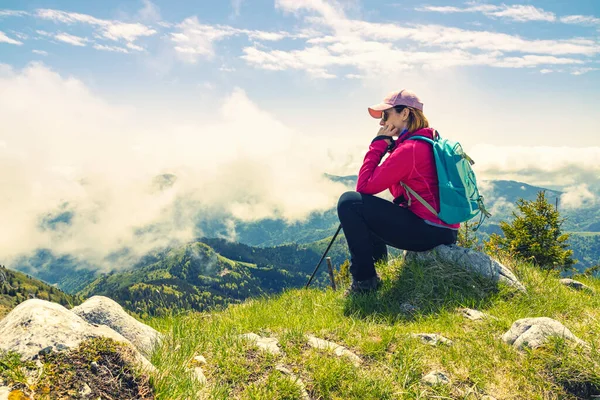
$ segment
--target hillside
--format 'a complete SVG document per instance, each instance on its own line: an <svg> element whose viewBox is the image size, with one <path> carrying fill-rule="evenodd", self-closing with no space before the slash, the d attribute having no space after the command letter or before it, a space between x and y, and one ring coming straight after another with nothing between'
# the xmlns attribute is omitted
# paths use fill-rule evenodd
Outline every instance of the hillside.
<svg viewBox="0 0 600 400"><path fill-rule="evenodd" d="M198 228L208 237L229 237L231 228L224 220L235 221L235 236L239 246L224 245L213 241L210 245L218 246L217 252L232 260L241 261L240 253L254 255L245 262L256 264L263 263L280 266L287 263L286 270L295 269L306 273L319 258L315 253L311 260L310 251L323 252L327 244L320 245L333 235L339 224L335 207L325 211L312 213L304 220L289 225L282 219L264 219L259 221L247 222L207 214L197 221ZM97 278L98 267L66 255L55 254L49 249L37 249L34 253L21 256L10 267L57 286L66 292L74 294L82 290ZM545 190L551 203L560 195L560 191L530 185L521 182L497 180L484 183L486 202L494 215L483 224L477 235L480 240L486 240L492 232L501 234L500 221L512 219L512 210L517 199L534 200L538 191ZM596 246L594 240L589 238L590 234L600 233L600 208L560 209L566 219L563 229L574 234L569 242L579 262L575 267L581 271L594 265L600 264L600 246ZM125 248L107 256L107 260L119 270L132 270L148 265L164 256L165 250L152 252L134 265L119 265L119 255L128 254L132 249ZM73 215L60 210L51 218L45 217L43 225L45 229L53 229L55 224L68 224ZM345 184L349 190L354 189L356 176L325 175L329 180ZM338 251L334 246L330 254L338 265L348 256L346 246L341 246ZM307 256L301 255L299 264L297 256L287 257L295 251L304 251ZM173 176L160 178L167 185L172 182ZM214 240L203 237L196 241ZM141 229L135 234L143 234L145 229ZM233 249L233 253L221 253ZM257 254L262 261L256 259Z"/></svg>
<svg viewBox="0 0 600 400"><path fill-rule="evenodd" d="M281 292L284 288L301 287L305 284L327 243L318 243L308 247L289 245L261 249L219 239L203 239L204 243L196 242L161 252L145 259L146 263L139 263L131 270L101 275L79 292L80 296L104 295L113 298L129 310L142 316L162 314L169 311L192 310L201 311L240 302L249 297L253 297ZM336 263L344 260L341 249L344 244L340 238L329 253ZM323 266L315 282L316 287L326 280L326 268Z"/></svg>
<svg viewBox="0 0 600 400"><path fill-rule="evenodd" d="M560 322L595 349L600 343L597 333L600 327L600 296L585 292L579 292L559 284L557 276L547 275L528 264L507 263L527 288L528 294L515 293L503 286L499 288L480 278L460 273L448 266L404 265L398 260L390 266L379 265L385 284L378 293L346 299L330 289L290 290L276 297L248 301L216 313L195 313L173 317L151 319L149 323L169 336L167 341L151 358L159 370L159 377L154 382L158 398L180 399L194 397L199 389L210 399L302 399L301 392L287 373L281 373L283 367L302 380L311 399L480 399L531 399L588 399L600 394L600 356L597 351L588 352L563 339L552 339L545 345L534 350L520 351L499 339L517 319L528 317L550 317ZM356 366L352 359L308 346L305 335L313 335L345 346L364 361ZM278 340L281 351L279 355L266 353L238 336L250 332ZM184 366L197 355L202 355L206 361L202 368L209 384L204 389L187 374ZM434 370L442 371L451 383L431 386L422 381L423 376ZM418 333L438 334L452 341L450 345L426 343L410 335ZM469 320L456 310L460 307L470 307L490 316L477 321ZM600 293L599 279L579 277L581 281ZM402 306L407 301L418 308L414 314L406 313Z"/></svg>
<svg viewBox="0 0 600 400"><path fill-rule="evenodd" d="M40 281L20 272L10 270L0 265L0 319L17 305L26 300L33 297L41 299L55 302L68 307L80 304L81 300L77 297L64 293L59 289Z"/></svg>

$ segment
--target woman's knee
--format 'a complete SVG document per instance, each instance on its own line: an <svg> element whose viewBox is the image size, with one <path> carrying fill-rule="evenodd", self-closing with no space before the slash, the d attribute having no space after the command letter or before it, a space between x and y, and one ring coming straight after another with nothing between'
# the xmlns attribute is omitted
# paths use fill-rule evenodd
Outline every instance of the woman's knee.
<svg viewBox="0 0 600 400"><path fill-rule="evenodd" d="M362 201L362 199L361 194L355 191L347 191L341 195L338 201L337 207L338 213L342 210L343 210L349 207L350 205L355 204Z"/></svg>

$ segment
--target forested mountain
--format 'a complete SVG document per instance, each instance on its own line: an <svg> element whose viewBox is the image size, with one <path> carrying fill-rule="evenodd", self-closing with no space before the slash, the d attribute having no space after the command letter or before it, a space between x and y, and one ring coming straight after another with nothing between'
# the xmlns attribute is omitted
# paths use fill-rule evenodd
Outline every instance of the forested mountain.
<svg viewBox="0 0 600 400"><path fill-rule="evenodd" d="M205 243L195 242L161 252L146 260L146 264L139 263L135 268L128 271L101 275L80 292L80 296L104 295L109 296L131 311L141 316L154 315L162 315L172 310L196 310L200 311L240 302L247 298L280 292L287 288L298 288L303 286L314 269L326 245L325 241L307 246L287 245L270 248L254 248L243 244L228 242L222 239L203 239ZM341 236L329 252L333 262L337 264L345 260L344 248L346 244ZM327 281L326 266L322 265L313 285L324 285Z"/></svg>
<svg viewBox="0 0 600 400"><path fill-rule="evenodd" d="M253 222L235 221L235 243L217 239L197 238L213 247L216 252L234 261L242 261L254 264L261 268L269 265L289 271L308 274L318 260L328 241L339 225L336 211L334 206L325 212L314 212L305 220L289 225L282 219L265 219ZM55 285L70 293L76 293L97 278L97 267L75 259L68 255L56 255L49 249L38 249L32 254L23 256L10 267ZM488 207L494 215L483 224L477 235L481 241L487 239L492 232L502 234L499 221L510 220L517 199L534 200L538 191L545 190L550 203L555 203L561 192L514 181L491 181L480 184ZM600 247L593 233L600 231L600 210L596 208L562 209L559 201L558 205L562 216L566 218L562 229L567 232L575 232L569 242L579 262L576 267L581 270L600 263ZM207 237L229 237L232 219L208 215L198 222L198 229ZM106 258L115 266L115 271L132 271L163 260L170 249L155 250L133 265L118 265L118 255L132 250L126 248ZM350 255L345 245L334 248L329 252L338 264ZM344 183L350 191L355 188L356 176L326 176L333 181ZM58 220L64 224L70 222L69 218L56 217L43 221L48 228Z"/></svg>
<svg viewBox="0 0 600 400"><path fill-rule="evenodd" d="M10 310L20 303L30 298L37 298L52 301L68 307L80 304L81 300L76 296L72 296L63 292L59 289L31 277L23 273L11 270L5 267L0 265L0 319Z"/></svg>

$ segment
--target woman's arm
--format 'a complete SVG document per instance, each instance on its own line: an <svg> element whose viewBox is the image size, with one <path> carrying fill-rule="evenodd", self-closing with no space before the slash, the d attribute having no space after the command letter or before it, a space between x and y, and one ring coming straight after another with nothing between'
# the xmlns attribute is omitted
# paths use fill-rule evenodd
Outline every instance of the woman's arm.
<svg viewBox="0 0 600 400"><path fill-rule="evenodd" d="M414 166L415 162L414 157L414 143L407 141L398 146L383 163L379 165L387 149L387 144L385 140L378 140L372 142L360 168L357 183L356 191L365 194L377 194L385 190L406 178Z"/></svg>

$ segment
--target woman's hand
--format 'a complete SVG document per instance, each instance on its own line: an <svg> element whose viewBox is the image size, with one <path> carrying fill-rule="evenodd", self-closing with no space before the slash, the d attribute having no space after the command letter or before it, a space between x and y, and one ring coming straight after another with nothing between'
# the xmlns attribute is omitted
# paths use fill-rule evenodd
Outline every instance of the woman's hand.
<svg viewBox="0 0 600 400"><path fill-rule="evenodd" d="M398 129L396 128L392 125L383 125L379 130L377 136L388 136L391 138L389 139L385 139L385 140L388 144L388 146L391 142L393 137L398 135Z"/></svg>

